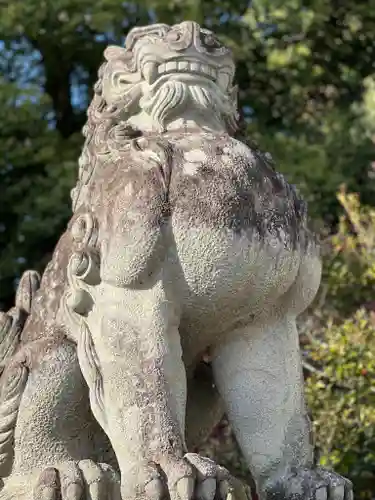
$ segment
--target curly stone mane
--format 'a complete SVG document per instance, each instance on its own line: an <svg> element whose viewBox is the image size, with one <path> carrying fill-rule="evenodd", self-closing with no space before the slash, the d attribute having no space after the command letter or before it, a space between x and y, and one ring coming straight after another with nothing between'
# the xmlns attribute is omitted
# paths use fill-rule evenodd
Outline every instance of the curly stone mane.
<svg viewBox="0 0 375 500"><path fill-rule="evenodd" d="M77 185L72 189L71 194L73 209L74 212L85 198L86 188L90 181L94 172L95 168L101 164L105 155L115 146L117 141L135 138L142 135L141 131L135 129L124 122L124 111L121 100L116 104L108 104L103 96L103 76L109 63L107 60L100 67L98 71L98 79L93 88L94 94L91 102L87 110L87 120L82 130L85 141L78 161L79 165L79 169ZM114 127L121 122L121 127L114 131Z"/></svg>

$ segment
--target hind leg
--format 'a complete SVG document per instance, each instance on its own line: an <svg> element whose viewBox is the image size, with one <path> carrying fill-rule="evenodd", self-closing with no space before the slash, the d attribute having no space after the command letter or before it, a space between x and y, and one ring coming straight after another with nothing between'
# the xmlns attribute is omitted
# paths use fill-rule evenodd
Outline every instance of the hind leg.
<svg viewBox="0 0 375 500"><path fill-rule="evenodd" d="M197 367L193 375L188 380L186 414L186 441L188 450L193 451L207 439L215 427L223 417L225 410L223 401L218 392L214 384L213 376L211 367L202 362Z"/></svg>
<svg viewBox="0 0 375 500"><path fill-rule="evenodd" d="M234 333L231 340L217 349L214 364L215 379L227 406L229 418L250 469L256 480L261 500L275 499L280 500L348 500L352 498L352 488L350 482L338 475L313 467L313 448L310 439L310 427L303 396L303 383L297 332L295 318L286 315L273 318L269 318L263 323Z"/></svg>
<svg viewBox="0 0 375 500"><path fill-rule="evenodd" d="M96 463L102 460L103 456L110 447L105 435L93 417L89 405L88 392L77 361L76 348L72 343L66 341L45 350L43 343L26 346L24 353L20 352L18 356L20 362L30 365L28 376L19 406L14 436L14 459L10 476L5 479L5 485L0 494L2 500L14 498L28 500L33 498L31 491L40 487L41 481L50 480L52 475L47 471L52 467L69 469L69 464L76 464L83 460ZM9 370L8 381L11 382L11 374ZM16 367L17 355L14 361ZM63 473L61 477L67 477Z"/></svg>

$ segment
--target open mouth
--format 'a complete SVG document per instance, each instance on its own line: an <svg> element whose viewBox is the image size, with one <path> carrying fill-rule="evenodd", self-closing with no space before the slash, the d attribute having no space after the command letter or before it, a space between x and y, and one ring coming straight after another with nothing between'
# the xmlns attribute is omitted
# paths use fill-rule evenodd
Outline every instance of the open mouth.
<svg viewBox="0 0 375 500"><path fill-rule="evenodd" d="M218 77L218 71L213 67L199 62L185 61L168 61L170 62L163 63L158 66L158 76L179 73L193 74L197 75L202 76L209 79L214 82L216 82Z"/></svg>

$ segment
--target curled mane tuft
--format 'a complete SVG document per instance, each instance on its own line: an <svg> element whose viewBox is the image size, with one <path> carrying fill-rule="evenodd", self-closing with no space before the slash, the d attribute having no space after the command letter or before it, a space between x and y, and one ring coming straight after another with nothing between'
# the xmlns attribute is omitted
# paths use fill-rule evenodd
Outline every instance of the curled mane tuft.
<svg viewBox="0 0 375 500"><path fill-rule="evenodd" d="M108 135L111 130L123 120L123 103L113 104L108 104L103 95L103 78L108 66L109 62L104 62L100 67L98 71L98 79L93 88L94 94L91 102L87 110L87 120L82 130L85 141L78 161L79 165L78 181L75 187L71 192L72 205L74 211L79 207L86 197L87 187L91 179L96 168L102 164L103 157L110 152L110 146L108 142ZM124 126L122 129L122 139L129 139L140 134L130 127Z"/></svg>

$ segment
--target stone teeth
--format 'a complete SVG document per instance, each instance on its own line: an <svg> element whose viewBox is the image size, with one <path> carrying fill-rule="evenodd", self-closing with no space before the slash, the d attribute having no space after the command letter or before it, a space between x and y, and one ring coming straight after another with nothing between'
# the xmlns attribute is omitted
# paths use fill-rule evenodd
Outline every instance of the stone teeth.
<svg viewBox="0 0 375 500"><path fill-rule="evenodd" d="M192 62L190 65L191 70L195 72L199 72L200 70L200 64L198 63Z"/></svg>
<svg viewBox="0 0 375 500"><path fill-rule="evenodd" d="M216 79L217 77L217 71L213 68L208 65L197 62L183 61L171 61L164 63L160 64L158 68L158 73L159 75L167 73L179 71L183 72L202 73L207 75L211 78Z"/></svg>
<svg viewBox="0 0 375 500"><path fill-rule="evenodd" d="M171 62L167 62L166 65L166 71L168 72L173 71L177 69L177 63L172 61Z"/></svg>
<svg viewBox="0 0 375 500"><path fill-rule="evenodd" d="M189 70L189 63L184 61L178 63L178 69L184 71Z"/></svg>

